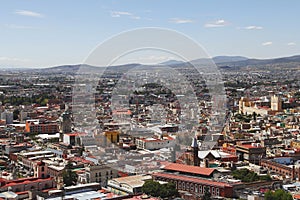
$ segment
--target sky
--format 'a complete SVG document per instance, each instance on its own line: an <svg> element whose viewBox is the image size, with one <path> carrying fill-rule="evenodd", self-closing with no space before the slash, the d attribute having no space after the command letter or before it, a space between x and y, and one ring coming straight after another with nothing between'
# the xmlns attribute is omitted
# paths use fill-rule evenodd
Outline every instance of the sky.
<svg viewBox="0 0 300 200"><path fill-rule="evenodd" d="M164 0L88 0L0 0L0 67L49 67L58 65L83 63L92 51L101 43L122 32L138 28L149 27L158 27L178 31L199 43L210 57L222 55L232 55L245 56L251 58L270 58L296 55L300 54L300 11L300 1L296 0L247 0L243 1L237 0L229 0L225 1L219 0L188 0L184 1ZM164 59L173 58L157 53L152 54L147 51L146 60L156 62L164 61ZM144 62L140 54L137 61ZM185 50L189 51L188 47L182 45ZM133 57L128 57L127 62L131 61Z"/></svg>

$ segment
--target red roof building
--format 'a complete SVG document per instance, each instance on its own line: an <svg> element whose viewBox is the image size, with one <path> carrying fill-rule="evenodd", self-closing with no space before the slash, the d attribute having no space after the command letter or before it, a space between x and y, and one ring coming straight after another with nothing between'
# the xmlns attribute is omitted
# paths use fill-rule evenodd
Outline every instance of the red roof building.
<svg viewBox="0 0 300 200"><path fill-rule="evenodd" d="M211 168L200 167L196 166L187 165L175 163L169 163L171 164L166 164L166 166L162 169L169 171L185 173L197 175L199 175L203 177L211 177L215 171L215 169Z"/></svg>
<svg viewBox="0 0 300 200"><path fill-rule="evenodd" d="M55 184L54 178L50 177L52 178L47 178L43 179L39 178L24 178L12 180L8 180L6 179L0 178L0 192L7 191L9 186L10 188L11 186L11 191L16 192L22 192L32 190L40 191L48 188L52 188L56 187L56 182Z"/></svg>

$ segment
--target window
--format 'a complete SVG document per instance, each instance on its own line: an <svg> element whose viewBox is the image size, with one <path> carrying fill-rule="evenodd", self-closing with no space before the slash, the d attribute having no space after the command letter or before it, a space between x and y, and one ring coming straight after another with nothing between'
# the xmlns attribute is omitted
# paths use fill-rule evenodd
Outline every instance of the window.
<svg viewBox="0 0 300 200"><path fill-rule="evenodd" d="M190 191L193 192L194 190L194 184L192 182L190 185Z"/></svg>
<svg viewBox="0 0 300 200"><path fill-rule="evenodd" d="M202 193L202 185L199 185L199 193Z"/></svg>
<svg viewBox="0 0 300 200"><path fill-rule="evenodd" d="M219 188L216 188L216 195L219 196Z"/></svg>
<svg viewBox="0 0 300 200"><path fill-rule="evenodd" d="M195 192L198 193L198 186L199 185L195 184Z"/></svg>
<svg viewBox="0 0 300 200"><path fill-rule="evenodd" d="M185 190L185 182L183 182L182 185L182 189Z"/></svg>
<svg viewBox="0 0 300 200"><path fill-rule="evenodd" d="M189 190L189 183L186 183L186 190Z"/></svg>
<svg viewBox="0 0 300 200"><path fill-rule="evenodd" d="M98 177L98 175L99 174L95 173L95 177Z"/></svg>
<svg viewBox="0 0 300 200"><path fill-rule="evenodd" d="M212 192L212 195L215 195L215 188L213 187L211 188Z"/></svg>

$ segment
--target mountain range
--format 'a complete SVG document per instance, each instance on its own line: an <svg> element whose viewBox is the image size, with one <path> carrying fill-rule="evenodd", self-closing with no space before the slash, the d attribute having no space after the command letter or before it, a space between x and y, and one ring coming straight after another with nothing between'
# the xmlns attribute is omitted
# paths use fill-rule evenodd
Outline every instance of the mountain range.
<svg viewBox="0 0 300 200"><path fill-rule="evenodd" d="M275 58L269 59L257 59L249 58L241 56L217 56L210 59L208 58L203 58L191 61L193 63L205 64L205 63L213 61L219 68L224 69L238 70L244 67L263 68L270 68L273 66L285 68L290 67L300 67L300 55L295 55L295 56ZM105 67L96 67L88 65L76 64L78 65L65 65L52 67L48 68L38 69L23 69L29 71L43 72L50 73L76 73L79 69L86 68L90 71L102 71ZM179 66L186 62L175 60L169 60L158 64L160 65ZM112 66L112 68L116 68L120 70L130 67L142 66L143 65L134 63L132 64L120 65L116 66ZM20 67L18 70L22 70Z"/></svg>

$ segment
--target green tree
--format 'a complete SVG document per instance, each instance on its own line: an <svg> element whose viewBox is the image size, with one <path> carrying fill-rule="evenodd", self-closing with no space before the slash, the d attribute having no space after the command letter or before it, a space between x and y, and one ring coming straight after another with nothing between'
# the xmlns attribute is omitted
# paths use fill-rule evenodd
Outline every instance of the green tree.
<svg viewBox="0 0 300 200"><path fill-rule="evenodd" d="M142 192L148 195L150 195L154 197L169 198L176 197L178 196L178 192L175 184L170 182L166 184L161 185L159 182L151 180L147 180L142 187Z"/></svg>
<svg viewBox="0 0 300 200"><path fill-rule="evenodd" d="M174 183L168 182L167 184L163 185L162 185L160 193L160 197L162 198L166 198L177 197L179 195L177 189L176 190L176 185Z"/></svg>
<svg viewBox="0 0 300 200"><path fill-rule="evenodd" d="M62 174L63 178L63 181L66 187L67 186L76 185L78 177L76 173L73 170L72 172L72 167L71 162L68 162L68 163L65 168Z"/></svg>
<svg viewBox="0 0 300 200"><path fill-rule="evenodd" d="M155 196L153 197L158 197L160 195L160 191L161 187L160 183L152 180L149 180L145 181L145 182L142 187L142 192L148 195Z"/></svg>
<svg viewBox="0 0 300 200"><path fill-rule="evenodd" d="M20 111L17 109L16 108L13 112L13 119L16 120L19 118Z"/></svg>
<svg viewBox="0 0 300 200"><path fill-rule="evenodd" d="M232 172L232 176L237 179L239 179L243 182L250 182L262 180L263 181L270 181L273 179L268 175L258 176L257 173L254 172L247 169L241 169L239 170L235 170Z"/></svg>
<svg viewBox="0 0 300 200"><path fill-rule="evenodd" d="M269 191L265 193L265 198L263 199L268 200L293 200L293 199L292 195L288 192L285 191L281 189L279 189L275 191Z"/></svg>

